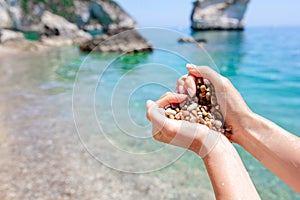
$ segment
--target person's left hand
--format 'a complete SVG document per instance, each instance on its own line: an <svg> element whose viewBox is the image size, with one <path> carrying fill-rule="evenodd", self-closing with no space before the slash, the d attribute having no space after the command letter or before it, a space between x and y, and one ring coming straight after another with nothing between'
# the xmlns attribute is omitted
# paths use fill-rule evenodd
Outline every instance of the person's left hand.
<svg viewBox="0 0 300 200"><path fill-rule="evenodd" d="M187 98L187 95L182 94L170 93L170 92L165 94L156 102L149 100L146 105L147 111L146 117L152 122L152 132L154 139L158 140L158 141L177 146L194 151L198 155L203 158L211 151L218 140L220 133L212 131L206 126L196 123L191 123L187 121L181 120L170 119L165 116L165 106L174 103L179 103L183 101Z"/></svg>

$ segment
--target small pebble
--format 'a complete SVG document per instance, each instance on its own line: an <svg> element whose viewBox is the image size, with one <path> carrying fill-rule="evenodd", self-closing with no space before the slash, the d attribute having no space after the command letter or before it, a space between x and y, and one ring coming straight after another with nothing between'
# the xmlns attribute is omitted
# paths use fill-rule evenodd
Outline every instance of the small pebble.
<svg viewBox="0 0 300 200"><path fill-rule="evenodd" d="M205 85L201 85L200 88L201 92L205 92L206 90L206 86Z"/></svg>
<svg viewBox="0 0 300 200"><path fill-rule="evenodd" d="M191 123L196 123L197 121L195 117L191 117L190 120Z"/></svg>
<svg viewBox="0 0 300 200"><path fill-rule="evenodd" d="M232 131L231 127L226 127L225 131L230 132Z"/></svg>
<svg viewBox="0 0 300 200"><path fill-rule="evenodd" d="M209 101L211 97L210 94L210 92L207 92L206 95L206 100Z"/></svg>
<svg viewBox="0 0 300 200"><path fill-rule="evenodd" d="M214 124L217 128L221 128L222 126L222 122L220 120L216 120L215 119Z"/></svg>
<svg viewBox="0 0 300 200"><path fill-rule="evenodd" d="M198 84L202 84L203 82L201 78L198 78L197 81Z"/></svg>
<svg viewBox="0 0 300 200"><path fill-rule="evenodd" d="M216 97L212 96L211 99L211 103L212 105L216 105L217 104L217 100Z"/></svg>
<svg viewBox="0 0 300 200"><path fill-rule="evenodd" d="M169 115L176 115L177 112L174 110L170 108L166 109L166 114Z"/></svg>
<svg viewBox="0 0 300 200"><path fill-rule="evenodd" d="M208 112L207 115L208 118L213 119L213 118L212 114Z"/></svg>
<svg viewBox="0 0 300 200"><path fill-rule="evenodd" d="M212 125L210 121L209 121L207 122L206 123L206 127L207 125L210 129L212 126Z"/></svg>
<svg viewBox="0 0 300 200"><path fill-rule="evenodd" d="M190 111L191 111L197 108L198 104L197 103L193 103L189 106L188 106L187 110Z"/></svg>
<svg viewBox="0 0 300 200"><path fill-rule="evenodd" d="M203 118L200 118L200 122L203 124L207 123L206 122Z"/></svg>
<svg viewBox="0 0 300 200"><path fill-rule="evenodd" d="M189 114L189 111L183 111L183 116L186 116L184 117L189 116L190 112Z"/></svg>
<svg viewBox="0 0 300 200"><path fill-rule="evenodd" d="M210 86L210 81L207 79L203 79L203 83L208 86L209 84Z"/></svg>
<svg viewBox="0 0 300 200"><path fill-rule="evenodd" d="M219 112L215 112L214 115L215 119L222 120L222 118L223 118L221 113Z"/></svg>
<svg viewBox="0 0 300 200"><path fill-rule="evenodd" d="M197 88L196 94L197 94L194 98L189 97L184 101L178 104L172 104L165 107L166 112L166 116L172 119L181 120L185 120L193 123L197 123L205 125L211 129L220 132L230 139L231 133L232 135L231 127L225 127L223 123L223 116L220 111L220 107L218 104L213 85L211 84L209 80L201 78L196 78L196 90Z"/></svg>
<svg viewBox="0 0 300 200"><path fill-rule="evenodd" d="M192 114L196 117L198 116L198 114L196 110L192 110Z"/></svg>
<svg viewBox="0 0 300 200"><path fill-rule="evenodd" d="M186 103L186 101L184 101L180 103L179 106L182 108Z"/></svg>

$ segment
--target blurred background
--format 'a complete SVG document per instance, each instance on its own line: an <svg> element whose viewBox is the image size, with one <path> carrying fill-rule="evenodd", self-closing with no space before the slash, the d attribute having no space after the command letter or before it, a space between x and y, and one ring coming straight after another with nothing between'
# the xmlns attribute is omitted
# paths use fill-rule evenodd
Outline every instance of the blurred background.
<svg viewBox="0 0 300 200"><path fill-rule="evenodd" d="M193 153L154 142L151 136L151 126L145 117L145 102L149 99L155 100L165 92L175 90L177 78L186 73L185 64L190 63L210 66L232 81L253 111L273 121L294 134L300 136L298 122L300 114L300 23L299 2L295 0L277 1L239 0L235 1L217 0L186 1L130 0L66 0L62 1L34 0L0 0L0 199L188 199L215 199L211 184L202 161ZM262 199L300 199L298 195L238 145L235 145Z"/></svg>

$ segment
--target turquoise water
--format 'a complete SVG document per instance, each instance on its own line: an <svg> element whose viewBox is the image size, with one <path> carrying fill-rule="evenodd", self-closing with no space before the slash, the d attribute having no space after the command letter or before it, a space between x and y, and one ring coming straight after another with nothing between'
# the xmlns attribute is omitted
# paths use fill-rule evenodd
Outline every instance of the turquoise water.
<svg viewBox="0 0 300 200"><path fill-rule="evenodd" d="M195 35L202 37L207 38L210 43L207 48L219 67L222 74L230 79L240 92L252 110L257 113L273 121L282 127L295 134L300 136L300 130L298 123L300 111L300 28L248 28L245 32L217 33L196 33ZM248 170L253 180L261 195L267 199L298 199L299 197L270 172L241 148L237 147ZM278 190L280 195L276 197Z"/></svg>
<svg viewBox="0 0 300 200"><path fill-rule="evenodd" d="M252 110L265 117L275 122L284 128L299 136L300 126L298 122L300 113L300 28L250 28L241 33L233 31L201 32L191 33L194 37L208 40L205 48L223 75L229 78L241 93ZM146 32L146 36L152 41L157 49L153 53L136 55L128 55L122 56L110 66L102 77L110 83L98 87L99 93L108 95L108 99L113 90L118 84L119 79L129 71L130 73L126 88L122 83L122 94L117 98L129 101L128 108L132 120L139 125L148 125L144 115L144 104L147 99L156 99L164 92L175 88L175 82L179 76L186 73L184 66L188 61L200 65L214 65L204 52L192 44L181 44L171 43L176 39L176 34L159 34ZM270 199L298 198L296 194L251 156L241 148L237 147L247 168L254 182L262 197ZM159 84L143 86L130 95L126 92L135 86L141 84L140 77ZM152 65L159 70L142 70L148 65ZM163 70L166 65L177 72L170 76L172 69ZM172 53L174 51L183 56L184 58ZM106 131L114 129L110 125ZM103 112L105 106L99 110ZM160 71L159 64L163 65ZM133 132L137 130L128 128ZM118 139L112 137L115 142ZM117 132L119 127L115 127Z"/></svg>
<svg viewBox="0 0 300 200"><path fill-rule="evenodd" d="M231 33L227 36L217 37L223 33L215 33L215 37L210 36L214 34L207 33L213 44L208 45L213 49L218 49L212 55L220 69L221 73L229 78L240 91L252 110L270 119L283 127L299 136L300 132L297 122L299 118L300 110L300 56L300 38L299 34L300 28L252 28L240 33Z"/></svg>
<svg viewBox="0 0 300 200"><path fill-rule="evenodd" d="M24 88L23 92L37 94L30 97L30 101L35 103L34 107L39 108L44 105L39 101L62 102L63 106L51 108L61 114L58 119L63 118L69 124L73 124L72 117L68 115L72 103L77 127L83 141L92 154L109 166L129 171L137 169L146 171L152 169L156 169L173 161L174 154L179 155L183 152L165 146L156 142L151 139L151 127L145 116L145 100L159 98L164 92L175 90L177 78L186 73L185 64L192 63L211 66L230 79L240 92L253 111L275 122L292 133L300 136L300 130L298 123L300 112L300 28L248 28L244 32L226 31L191 33L195 38L208 40L204 50L194 44L178 44L177 40L183 33L166 30L139 30L148 38L155 48L152 53L127 54L123 55L94 53L88 54L81 53L75 48L57 49L46 55L38 55L19 61L14 59L5 65L12 66L24 65L17 69L22 71L14 74L16 78L7 81L12 84L19 81ZM263 199L300 199L298 195L240 147L236 146L254 183ZM186 153L176 163L155 175L163 177L166 182L172 181L177 182L177 177L171 176L174 171L185 180L189 180L189 191L198 191L199 187L207 190L211 194L212 190L207 176L195 177L199 170L205 173L204 165L191 153ZM115 152L116 148L131 155L118 156L121 152ZM148 153L153 155L146 158L141 156ZM99 126L105 138L99 135ZM27 113L30 118L30 111L25 110L21 113ZM158 152L162 147L167 148ZM104 139L110 142L105 144ZM110 148L111 143L115 149ZM174 192L179 189L174 187ZM129 166L134 168L125 168Z"/></svg>
<svg viewBox="0 0 300 200"><path fill-rule="evenodd" d="M151 137L150 127L145 117L145 103L147 99L156 99L166 91L174 90L176 81L180 76L186 73L185 64L190 62L200 65L209 65L215 68L214 62L221 74L229 78L241 93L245 100L253 111L275 122L292 133L300 136L300 129L298 125L300 110L300 28L248 28L243 32L227 31L207 32L197 32L191 33L195 38L208 40L205 49L211 58L200 48L193 44L178 44L176 41L181 34L161 30L159 34L155 31L141 31L154 45L155 49L153 53L144 53L129 55L109 55L105 57L97 55L88 56L83 65L80 72L82 79L92 73L103 75L94 77L99 81L95 90L96 104L96 115L106 116L101 126L115 145L126 151L138 152L144 148L150 151L158 147L158 144L147 148L144 140L128 142L128 137L121 133L125 132L132 136L147 138ZM300 197L281 181L265 168L249 154L237 146L239 152L261 196L267 199L295 199ZM83 87L87 88L92 85L94 90L95 81L84 81ZM114 110L115 105L118 109L117 115ZM117 122L116 124L110 123L112 121ZM98 68L94 69L96 64ZM83 56L82 60L87 57Z"/></svg>

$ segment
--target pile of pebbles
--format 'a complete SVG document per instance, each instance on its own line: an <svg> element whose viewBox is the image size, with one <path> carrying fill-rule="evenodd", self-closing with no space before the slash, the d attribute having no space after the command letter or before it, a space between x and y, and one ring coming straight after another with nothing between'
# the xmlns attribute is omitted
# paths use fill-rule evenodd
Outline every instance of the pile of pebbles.
<svg viewBox="0 0 300 200"><path fill-rule="evenodd" d="M196 79L196 96L192 97L188 97L188 99L178 104L172 104L165 107L166 112L165 113L168 118L173 119L180 120L184 120L188 121L192 123L198 123L206 126L215 131L221 132L223 134L229 139L232 133L230 127L225 127L223 115L222 115L219 104L218 104L214 88L210 81L201 77Z"/></svg>

